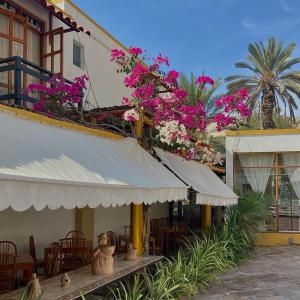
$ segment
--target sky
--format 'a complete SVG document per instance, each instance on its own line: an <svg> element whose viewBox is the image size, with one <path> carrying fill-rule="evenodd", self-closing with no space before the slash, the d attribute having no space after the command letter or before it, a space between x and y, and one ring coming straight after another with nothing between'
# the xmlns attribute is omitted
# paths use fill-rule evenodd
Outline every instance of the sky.
<svg viewBox="0 0 300 300"><path fill-rule="evenodd" d="M294 52L294 56L300 56L300 0L168 0L73 0L76 4L126 46L136 46L146 50L150 55L154 56L159 53L169 56L171 68L188 74L192 71L196 74L206 73L214 78L224 77L240 72L234 67L234 63L245 59L247 55L247 49L249 42L266 41L269 35L281 40L286 44L293 42L299 45Z"/></svg>

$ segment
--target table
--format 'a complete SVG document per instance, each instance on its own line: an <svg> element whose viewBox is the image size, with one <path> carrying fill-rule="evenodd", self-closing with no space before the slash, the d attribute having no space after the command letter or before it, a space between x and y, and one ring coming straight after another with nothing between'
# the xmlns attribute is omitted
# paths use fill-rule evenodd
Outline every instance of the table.
<svg viewBox="0 0 300 300"><path fill-rule="evenodd" d="M121 243L123 242L125 243L125 247L126 249L130 241L130 235L122 235L122 234L118 236L119 241L119 245L122 246Z"/></svg>
<svg viewBox="0 0 300 300"><path fill-rule="evenodd" d="M23 254L21 253L17 255L16 260L16 269L22 271L23 271L23 275L27 280L28 281L31 279L33 271L34 263L33 258L28 254Z"/></svg>
<svg viewBox="0 0 300 300"><path fill-rule="evenodd" d="M41 285L44 292L42 299L45 300L70 300L80 298L79 289L80 289L84 295L92 292L113 282L144 268L161 261L164 257L160 256L139 257L134 261L127 261L124 259L124 255L119 255L114 257L114 273L107 275L94 275L92 274L90 265L75 270L68 273L71 280L71 285L64 288L60 287L60 283L61 275L42 281ZM0 296L0 300L13 300L20 299L24 289L20 289Z"/></svg>
<svg viewBox="0 0 300 300"><path fill-rule="evenodd" d="M89 264L90 262L91 253L93 248L93 242L91 241L85 241L84 243L84 247L86 263ZM51 246L49 244L44 250L44 265L47 266L48 264L48 260L49 254L51 250ZM62 254L69 251L70 250L66 248L62 248L61 250Z"/></svg>

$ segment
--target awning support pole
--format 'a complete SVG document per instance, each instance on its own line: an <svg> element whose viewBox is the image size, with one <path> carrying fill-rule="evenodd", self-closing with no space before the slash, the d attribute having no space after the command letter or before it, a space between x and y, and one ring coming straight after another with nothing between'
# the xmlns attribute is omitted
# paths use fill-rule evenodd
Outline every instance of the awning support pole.
<svg viewBox="0 0 300 300"><path fill-rule="evenodd" d="M212 210L210 205L205 205L204 208L204 229L205 233L208 233L210 226L211 228L212 216Z"/></svg>
<svg viewBox="0 0 300 300"><path fill-rule="evenodd" d="M143 218L144 213L143 210L143 204L131 204L131 240L133 244L133 247L137 249L137 253L138 255L142 255L143 251L142 234L143 228ZM141 144L143 122L142 113L139 119L136 123L136 137L139 143Z"/></svg>
<svg viewBox="0 0 300 300"><path fill-rule="evenodd" d="M77 208L75 210L75 229L83 232L85 236L86 240L91 241L93 242L94 238L94 209L87 207L85 207L81 209Z"/></svg>

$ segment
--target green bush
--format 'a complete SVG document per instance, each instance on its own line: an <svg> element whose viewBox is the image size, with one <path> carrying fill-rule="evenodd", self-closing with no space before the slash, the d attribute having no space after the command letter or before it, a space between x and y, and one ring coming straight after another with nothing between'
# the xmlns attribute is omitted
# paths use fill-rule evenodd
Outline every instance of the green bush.
<svg viewBox="0 0 300 300"><path fill-rule="evenodd" d="M185 243L185 247L179 251L177 255L166 262L157 264L156 271L152 273L144 273L135 275L132 286L126 281L112 292L116 299L136 300L137 299L153 300L162 299L178 299L183 296L191 296L195 294L202 288L209 285L210 282L215 279L217 275L223 272L228 268L232 267L248 258L254 245L255 239L255 235L259 222L263 221L269 213L269 207L270 201L257 193L251 193L241 197L238 204L227 211L228 218L220 228L212 228L208 236L193 234L193 240Z"/></svg>

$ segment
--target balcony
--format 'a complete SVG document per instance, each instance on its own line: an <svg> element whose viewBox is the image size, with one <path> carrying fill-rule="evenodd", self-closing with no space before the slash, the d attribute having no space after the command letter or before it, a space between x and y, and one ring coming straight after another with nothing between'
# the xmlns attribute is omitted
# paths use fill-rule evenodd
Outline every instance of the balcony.
<svg viewBox="0 0 300 300"><path fill-rule="evenodd" d="M36 95L31 95L24 93L24 89L26 88L29 83L44 83L49 82L50 79L54 74L48 70L18 56L14 56L4 59L0 59L0 103L6 101L10 104L17 106L21 106L25 103L29 103L33 104L39 100ZM65 79L66 82L71 84L72 81ZM83 92L80 97L83 99ZM81 101L80 106L82 106L82 99Z"/></svg>

